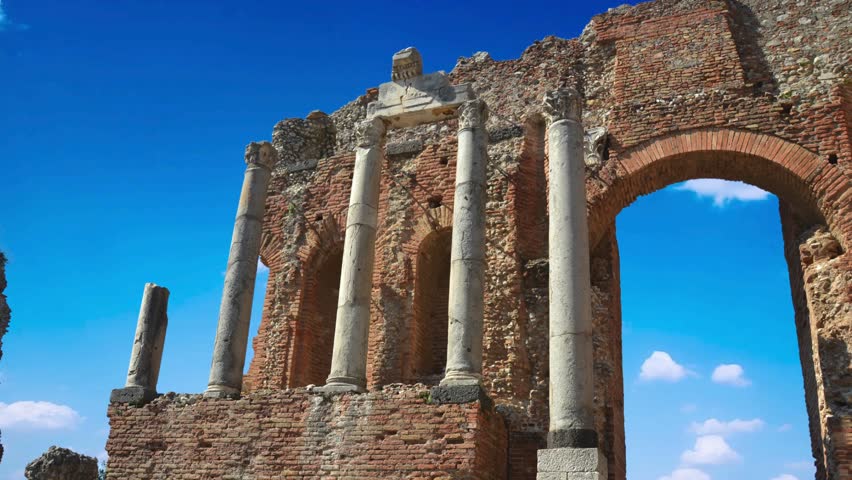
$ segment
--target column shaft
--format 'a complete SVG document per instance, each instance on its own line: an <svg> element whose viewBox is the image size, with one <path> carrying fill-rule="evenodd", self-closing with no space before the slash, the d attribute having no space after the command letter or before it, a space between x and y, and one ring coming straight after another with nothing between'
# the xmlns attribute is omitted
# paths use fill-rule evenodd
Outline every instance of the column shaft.
<svg viewBox="0 0 852 480"><path fill-rule="evenodd" d="M485 103L479 99L464 103L459 110L458 155L453 210L453 221L449 289L447 362L445 375L441 385L466 384L477 384L481 383L485 275L486 191L487 133L485 129L487 110Z"/></svg>
<svg viewBox="0 0 852 480"><path fill-rule="evenodd" d="M208 387L205 396L214 397L238 397L241 390L258 259L261 244L262 222L272 166L277 162L277 154L269 142L251 143L246 150L246 170L235 223L225 280Z"/></svg>
<svg viewBox="0 0 852 480"><path fill-rule="evenodd" d="M547 96L546 102L551 120L548 130L549 162L549 330L550 426L549 447L565 447L588 448L597 446L593 408L594 391L592 327L588 233L585 186L585 170L580 100L576 91L559 91Z"/></svg>
<svg viewBox="0 0 852 480"><path fill-rule="evenodd" d="M148 402L156 396L156 392L168 321L167 312L169 290L151 283L147 283L144 289L142 302L138 319L125 387L121 389L112 390L111 401L124 403L141 404Z"/></svg>
<svg viewBox="0 0 852 480"><path fill-rule="evenodd" d="M337 390L362 391L366 390L366 375L371 296L381 174L383 158L382 148L385 135L385 127L382 120L375 118L358 124L358 141L347 220L339 291L331 369L325 389L332 391Z"/></svg>

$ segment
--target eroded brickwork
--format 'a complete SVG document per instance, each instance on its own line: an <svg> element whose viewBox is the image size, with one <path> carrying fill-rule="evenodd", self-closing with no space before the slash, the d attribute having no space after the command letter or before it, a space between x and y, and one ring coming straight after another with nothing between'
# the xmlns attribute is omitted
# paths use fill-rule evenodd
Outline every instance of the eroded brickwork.
<svg viewBox="0 0 852 480"><path fill-rule="evenodd" d="M491 409L476 403L461 405L434 405L429 403L428 391L419 387L391 387L367 394L327 397L301 389L245 397L237 401L221 401L205 399L199 395L182 395L162 397L141 408L115 404L110 407L109 477L127 480L230 479L384 478L497 480L505 478L505 429L502 418Z"/></svg>
<svg viewBox="0 0 852 480"><path fill-rule="evenodd" d="M852 480L850 469L850 304L852 228L852 87L849 66L852 61L852 0L661 0L619 8L593 18L578 40L549 37L532 45L517 60L495 61L484 53L460 59L450 75L454 83L470 82L489 108L486 302L484 344L484 383L507 430L489 427L489 448L513 479L535 478L534 450L543 447L547 426L547 147L540 102L545 92L562 87L577 88L585 97L584 126L608 128L607 151L601 162L587 167L594 324L597 424L612 480L625 478L620 292L614 217L639 196L687 179L711 177L745 181L775 193L780 199L813 448L819 479ZM129 451L116 457L114 450L132 445L131 432L153 416L181 430L221 428L227 411L233 418L228 428L248 429L273 412L278 421L291 425L287 438L318 438L328 434L294 426L298 408L313 410L311 396L285 389L321 383L328 372L334 318L327 301L334 296L354 159L354 128L378 93L372 89L331 115L314 112L306 119L289 119L276 125L272 139L282 158L270 186L261 256L270 271L261 327L254 340L255 354L243 387L250 398L232 403L162 400L140 411L113 406L110 466L136 472L143 465L157 473L198 461L192 457L201 447L176 437L163 443L170 460L147 461ZM440 237L451 229L456 153L456 120L389 131L381 183L368 361L369 395L332 401L362 406L368 397L385 406L398 402L398 415L416 417L434 406L413 401L409 389L398 398L380 392L390 384L436 381L442 334L434 313L443 303ZM238 465L267 465L278 447L249 441L252 447L232 455ZM350 421L369 429L386 419L368 414ZM362 437L366 450L381 449L382 441ZM316 453L303 453L320 464L339 462ZM450 427L445 416L429 422L438 430ZM331 409L322 418L333 423L340 411ZM225 457L209 457L210 461L221 468ZM335 470L338 477L354 478L344 470ZM264 415L249 413L259 404ZM164 426L150 434L165 436Z"/></svg>

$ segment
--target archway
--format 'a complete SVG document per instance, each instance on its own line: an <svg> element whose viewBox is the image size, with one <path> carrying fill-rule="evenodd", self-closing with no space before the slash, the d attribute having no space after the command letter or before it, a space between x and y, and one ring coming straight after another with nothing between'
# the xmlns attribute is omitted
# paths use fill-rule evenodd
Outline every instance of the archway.
<svg viewBox="0 0 852 480"><path fill-rule="evenodd" d="M820 329L817 324L843 321L813 310L813 288L806 271L811 268L806 252L816 236L832 238L818 244L836 244L832 254L815 254L837 272L848 272L848 251L841 248L849 245L849 180L832 165L805 149L775 137L734 130L708 129L670 135L647 142L627 151L616 152L607 188L593 190L590 200L590 235L592 243L592 275L606 298L600 304L607 308L596 308L596 326L605 338L596 343L596 362L611 365L616 373L598 374L597 397L602 399L598 416L599 427L609 456L611 478L624 478L623 451L623 392L620 323L620 285L614 223L616 214L638 197L661 189L672 184L695 178L718 178L746 182L779 196L786 256L789 272L813 451L817 466L817 478L823 478L838 466L831 463L849 448L840 437L846 417L839 422L831 419L843 411L842 385L848 381L848 358L833 359L826 347L836 343L848 344L849 328ZM837 304L849 303L840 295L819 301ZM823 231L813 230L820 225L827 225Z"/></svg>
<svg viewBox="0 0 852 480"><path fill-rule="evenodd" d="M451 228L442 228L427 235L420 243L416 256L414 297L412 312L413 316L410 327L410 354L404 366L404 378L409 382L420 382L428 384L436 384L442 377L446 362L450 260L451 246Z"/></svg>

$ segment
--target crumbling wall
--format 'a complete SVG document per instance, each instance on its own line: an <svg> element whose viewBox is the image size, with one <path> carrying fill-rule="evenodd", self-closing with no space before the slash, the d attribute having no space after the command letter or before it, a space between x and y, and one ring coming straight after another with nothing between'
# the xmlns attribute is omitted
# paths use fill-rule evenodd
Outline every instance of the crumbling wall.
<svg viewBox="0 0 852 480"><path fill-rule="evenodd" d="M459 405L431 405L425 386L390 387L366 394L328 397L302 389L248 396L236 401L204 399L201 395L168 395L142 407L113 404L109 410L111 432L107 444L110 477L125 480L143 480L257 478L272 479L341 478L438 479L505 480L505 426L491 406L478 403Z"/></svg>
<svg viewBox="0 0 852 480"><path fill-rule="evenodd" d="M11 315L11 311L7 303L6 297L3 293L7 285L5 274L6 256L0 251L0 361L2 358L2 340L8 329ZM0 461L2 461L3 453L4 452L2 444L0 442Z"/></svg>

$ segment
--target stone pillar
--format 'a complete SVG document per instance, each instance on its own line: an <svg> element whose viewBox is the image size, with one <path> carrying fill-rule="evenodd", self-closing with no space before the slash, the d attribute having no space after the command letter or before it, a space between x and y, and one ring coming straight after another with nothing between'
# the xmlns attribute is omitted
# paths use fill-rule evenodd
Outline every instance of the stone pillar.
<svg viewBox="0 0 852 480"><path fill-rule="evenodd" d="M386 128L382 119L375 117L357 124L357 148L347 220L339 291L331 369L324 391L365 391L370 308L381 175Z"/></svg>
<svg viewBox="0 0 852 480"><path fill-rule="evenodd" d="M458 152L453 210L453 221L449 291L447 363L445 376L440 385L477 385L481 384L485 258L485 250L487 133L485 126L487 115L487 106L483 100L470 100L459 106Z"/></svg>
<svg viewBox="0 0 852 480"><path fill-rule="evenodd" d="M204 396L220 398L226 397L233 398L240 396L258 259L261 243L262 224L271 170L278 160L277 152L269 142L253 143L246 146L245 159L247 165L235 223L219 315L218 325L208 386Z"/></svg>
<svg viewBox="0 0 852 480"><path fill-rule="evenodd" d="M545 113L548 119L549 177L549 373L550 417L548 439L549 450L540 450L538 458L539 479L606 478L606 460L599 451L594 419L594 367L592 334L593 324L591 310L590 263L585 187L584 134L581 111L582 99L574 89L566 89L547 93L545 97Z"/></svg>
<svg viewBox="0 0 852 480"><path fill-rule="evenodd" d="M125 387L121 389L112 390L110 402L138 404L146 403L155 397L165 338L168 321L167 310L169 290L151 283L147 283L144 289L142 302L138 319Z"/></svg>

